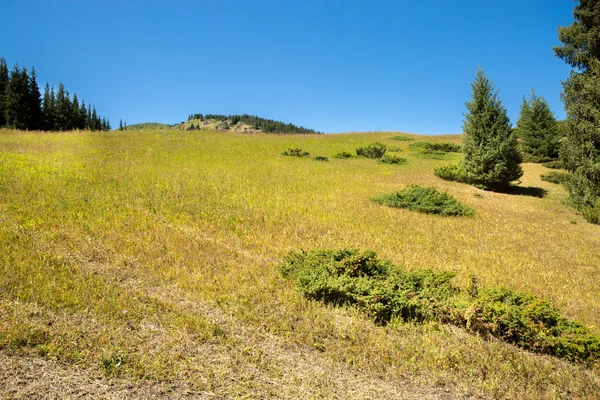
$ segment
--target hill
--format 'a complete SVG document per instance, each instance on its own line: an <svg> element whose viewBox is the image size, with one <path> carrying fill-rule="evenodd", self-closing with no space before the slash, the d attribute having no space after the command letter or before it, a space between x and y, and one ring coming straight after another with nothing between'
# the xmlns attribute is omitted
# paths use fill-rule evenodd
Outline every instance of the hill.
<svg viewBox="0 0 600 400"><path fill-rule="evenodd" d="M161 123L147 122L148 123L143 123L128 125L124 127L124 130L139 130L150 129L157 130L166 129L170 129L173 127L170 125Z"/></svg>
<svg viewBox="0 0 600 400"><path fill-rule="evenodd" d="M407 271L455 274L451 284L474 295L486 288L501 286L528 293L558 306L565 317L582 322L594 335L600 333L600 302L597 279L600 269L600 230L567 205L568 193L560 186L540 179L544 166L524 163L523 189L515 194L485 192L472 186L442 180L433 176L434 167L459 162L462 154L431 149L445 146L413 145L420 142L461 144L460 135L435 137L382 132L332 135L233 135L213 130L195 136L183 131L154 129L90 134L81 132L43 133L0 129L0 398L46 397L205 398L444 398L596 398L600 392L600 366L537 353L461 326L433 319L423 321L398 318L380 324L359 306L339 307L305 297L280 270L291 251L322 249L369 249ZM412 185L431 186L475 210L473 216L447 217L382 206L371 201L374 196L398 191ZM377 141L386 146L389 153L407 159L400 165L352 156ZM282 156L288 148L301 149L305 157ZM360 257L347 264L359 271Z"/></svg>
<svg viewBox="0 0 600 400"><path fill-rule="evenodd" d="M189 116L187 121L177 125L175 129L186 130L190 130L199 129L237 132L248 133L267 133L290 134L316 134L320 132L292 124L259 117L246 114L242 115L219 115L209 114L205 115L199 114L194 114Z"/></svg>

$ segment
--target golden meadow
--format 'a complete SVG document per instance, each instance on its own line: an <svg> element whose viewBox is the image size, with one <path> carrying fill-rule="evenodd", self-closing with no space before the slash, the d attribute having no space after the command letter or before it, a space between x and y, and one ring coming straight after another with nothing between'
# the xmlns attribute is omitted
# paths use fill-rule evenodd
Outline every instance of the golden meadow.
<svg viewBox="0 0 600 400"><path fill-rule="evenodd" d="M567 315L600 334L600 227L589 224L565 203L569 197L562 187L539 179L547 169L537 164L525 164L521 186L545 189L544 198L487 192L468 185L444 181L432 175L434 167L459 162L461 155L451 153L436 160L409 149L410 141L389 140L399 134L386 132L327 135L250 135L203 131L159 131L43 133L2 130L0 136L0 350L11 358L25 355L52 359L68 367L96 371L106 379L124 379L135 384L149 381L223 397L364 398L465 396L507 398L597 398L600 388L600 366L582 366L552 357L529 353L496 340L487 340L440 323L375 325L354 309L334 308L306 299L277 271L284 255L293 250L366 248L408 269L424 268L455 273L454 284L465 287L474 274L482 286L506 285L552 301ZM400 190L411 184L430 186L449 193L476 211L473 217L447 218L380 206L369 201L374 195ZM367 159L334 159L334 154L378 141L401 150L392 154L409 159L407 165L388 165ZM329 162L280 155L289 147L299 147L315 156L329 156ZM459 135L428 137L407 134L415 140L460 143Z"/></svg>

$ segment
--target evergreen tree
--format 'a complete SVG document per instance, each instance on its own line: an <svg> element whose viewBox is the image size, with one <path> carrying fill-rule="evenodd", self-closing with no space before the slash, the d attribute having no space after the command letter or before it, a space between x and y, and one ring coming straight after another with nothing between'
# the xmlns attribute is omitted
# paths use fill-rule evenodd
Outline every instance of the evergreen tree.
<svg viewBox="0 0 600 400"><path fill-rule="evenodd" d="M6 91L9 81L9 70L6 61L3 57L0 57L0 127L5 126L6 122L4 108L5 95Z"/></svg>
<svg viewBox="0 0 600 400"><path fill-rule="evenodd" d="M33 66L29 78L29 82L27 98L27 104L29 111L29 115L28 128L34 130L38 130L42 128L43 122L42 103L40 91L37 82L37 75Z"/></svg>
<svg viewBox="0 0 600 400"><path fill-rule="evenodd" d="M85 102L83 99L80 106L79 114L80 118L81 129L83 130L85 129L89 129L89 116L88 118Z"/></svg>
<svg viewBox="0 0 600 400"><path fill-rule="evenodd" d="M490 189L501 189L507 187L509 183L520 178L524 174L520 165L522 158L517 145L507 113L493 85L480 67L475 80L472 84L472 99L466 103L468 111L465 115L464 128L464 157L462 165L466 180L471 183Z"/></svg>
<svg viewBox="0 0 600 400"><path fill-rule="evenodd" d="M580 209L587 220L593 223L600 223L600 39L600 3L596 0L581 0L574 8L573 15L575 20L571 25L559 28L559 38L563 45L554 48L555 54L573 68L568 79L563 84L562 97L567 115L564 125L567 137L561 149L561 157L566 167L574 175L567 184L573 204Z"/></svg>
<svg viewBox="0 0 600 400"><path fill-rule="evenodd" d="M55 108L54 129L59 131L63 131L68 129L68 120L69 108L68 94L65 89L63 83L59 83L58 91L57 91L55 103Z"/></svg>
<svg viewBox="0 0 600 400"><path fill-rule="evenodd" d="M516 135L522 140L521 147L523 152L539 157L554 158L558 157L560 133L558 124L548 104L544 98L536 96L533 89L529 98L523 97L520 114L519 118L517 122Z"/></svg>
<svg viewBox="0 0 600 400"><path fill-rule="evenodd" d="M122 119L120 119L119 124L119 130L122 131L123 131L124 127L123 129L123 124Z"/></svg>
<svg viewBox="0 0 600 400"><path fill-rule="evenodd" d="M51 131L55 130L55 96L54 87L50 88L48 83L46 83L44 91L43 104L42 109L43 119L43 123L42 127L44 130Z"/></svg>
<svg viewBox="0 0 600 400"><path fill-rule="evenodd" d="M83 129L81 126L82 120L81 122L80 115L80 107L77 94L75 92L73 95L73 99L71 103L70 116L72 123L72 129Z"/></svg>
<svg viewBox="0 0 600 400"><path fill-rule="evenodd" d="M29 97L30 92L29 85L29 78L26 68L20 69L17 63L10 74L7 88L5 93L4 106L4 113L7 126L17 129L28 129L31 118L29 107Z"/></svg>
<svg viewBox="0 0 600 400"><path fill-rule="evenodd" d="M95 122L93 118L91 104L88 104L87 113L88 119L87 126L90 131L93 131L94 129L94 124Z"/></svg>

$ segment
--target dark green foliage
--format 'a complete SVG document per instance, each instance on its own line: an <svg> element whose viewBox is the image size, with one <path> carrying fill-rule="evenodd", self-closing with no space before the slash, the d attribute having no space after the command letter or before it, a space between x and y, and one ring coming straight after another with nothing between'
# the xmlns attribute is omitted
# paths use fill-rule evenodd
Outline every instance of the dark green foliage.
<svg viewBox="0 0 600 400"><path fill-rule="evenodd" d="M29 123L33 117L30 108L31 98L29 76L26 68L21 69L17 63L11 71L9 77L9 81L5 91L4 102L3 106L6 125L11 128L24 130L29 128Z"/></svg>
<svg viewBox="0 0 600 400"><path fill-rule="evenodd" d="M343 159L345 159L353 157L351 153L345 152L341 152L334 155L334 158Z"/></svg>
<svg viewBox="0 0 600 400"><path fill-rule="evenodd" d="M469 207L462 204L446 192L438 192L434 187L423 187L416 185L412 185L405 189L394 193L378 195L372 198L373 202L383 205L396 208L405 208L410 210L428 214L438 214L444 216L468 216L473 214L473 210Z"/></svg>
<svg viewBox="0 0 600 400"><path fill-rule="evenodd" d="M529 98L523 97L520 114L515 131L516 136L521 139L520 147L523 152L544 159L553 159L558 158L560 134L560 130L556 120L548 104L544 98L536 96L534 90L532 90Z"/></svg>
<svg viewBox="0 0 600 400"><path fill-rule="evenodd" d="M472 84L472 96L470 101L466 103L468 112L465 114L463 148L465 154L462 165L466 179L469 183L489 189L499 189L506 188L510 182L517 180L522 176L521 157L516 140L512 133L512 128L505 109L493 85L480 67L475 80Z"/></svg>
<svg viewBox="0 0 600 400"><path fill-rule="evenodd" d="M382 157L385 153L387 149L385 144L378 142L369 145L365 147L360 147L356 149L357 156L362 157L373 159L378 159Z"/></svg>
<svg viewBox="0 0 600 400"><path fill-rule="evenodd" d="M324 156L316 156L312 159L315 161L327 162L329 161L328 157Z"/></svg>
<svg viewBox="0 0 600 400"><path fill-rule="evenodd" d="M265 119L257 116L245 114L243 115L228 115L208 114L204 115L200 114L193 114L188 117L188 121L196 119L205 120L209 120L211 119L224 122L228 120L234 125L241 122L265 133L284 133L288 134L297 133L308 134L321 133L314 130L291 124L287 124L282 122L269 119Z"/></svg>
<svg viewBox="0 0 600 400"><path fill-rule="evenodd" d="M554 161L551 161L542 163L543 166L547 168L554 169L564 169L565 167L564 163L562 161L558 160Z"/></svg>
<svg viewBox="0 0 600 400"><path fill-rule="evenodd" d="M420 158L424 158L441 160L448 159L449 157L449 153L444 151L433 150L429 149L424 149L424 150L417 153L415 153L415 156Z"/></svg>
<svg viewBox="0 0 600 400"><path fill-rule="evenodd" d="M458 153L462 152L462 148L460 145L452 143L443 143L421 142L416 142L409 145L409 148L419 150L439 151L446 152L453 152Z"/></svg>
<svg viewBox="0 0 600 400"><path fill-rule="evenodd" d="M9 81L9 70L6 61L4 57L0 57L0 127L5 126L6 124L4 106L6 89L8 85Z"/></svg>
<svg viewBox="0 0 600 400"><path fill-rule="evenodd" d="M289 148L283 152L281 154L285 156L307 157L311 154L310 153L302 150L303 149L292 147Z"/></svg>
<svg viewBox="0 0 600 400"><path fill-rule="evenodd" d="M550 182L556 184L567 183L571 176L571 174L563 172L552 171L547 173L541 174L540 178L544 181Z"/></svg>
<svg viewBox="0 0 600 400"><path fill-rule="evenodd" d="M284 276L293 279L301 292L308 298L334 305L356 307L377 323L384 324L396 319L413 322L434 321L456 325L486 338L493 337L531 351L555 356L578 362L594 362L600 358L600 337L593 335L582 325L561 316L560 311L549 302L538 299L529 294L517 292L507 288L479 288L475 276L468 288L460 289L452 285L453 274L448 272L434 272L429 270L405 271L386 260L379 260L373 251L339 250L316 250L289 253L279 268Z"/></svg>
<svg viewBox="0 0 600 400"><path fill-rule="evenodd" d="M559 28L559 35L562 45L554 48L555 54L573 68L569 77L563 84L562 98L567 116L564 125L566 137L562 144L560 157L566 169L574 175L567 183L571 201L582 213L589 222L600 223L600 40L600 2L590 0L581 0L573 9L574 22L569 26Z"/></svg>
<svg viewBox="0 0 600 400"><path fill-rule="evenodd" d="M560 315L560 311L549 302L538 299L530 294L516 292L511 289L503 287L499 288L479 290L476 298L465 314L467 328L484 336L492 336L530 351L553 355L575 361L593 360L600 358L600 338L591 334L584 326L578 323L564 318Z"/></svg>
<svg viewBox="0 0 600 400"><path fill-rule="evenodd" d="M394 155L384 154L382 158L381 157L380 162L387 164L396 164L398 165L407 164L408 162L406 158L399 157Z"/></svg>
<svg viewBox="0 0 600 400"><path fill-rule="evenodd" d="M453 275L449 273L436 273L425 270L412 272L398 270L388 261L378 259L373 251L360 252L356 250L322 251L317 250L311 252L289 253L280 268L284 276L294 278L301 292L309 298L340 306L355 305L377 323L385 324L393 318L400 318L407 321L441 320L449 310L444 300L448 298L454 289L450 283Z"/></svg>
<svg viewBox="0 0 600 400"><path fill-rule="evenodd" d="M435 175L445 180L466 183L467 181L463 170L461 165L449 165L445 166L439 167L434 170L434 175Z"/></svg>
<svg viewBox="0 0 600 400"><path fill-rule="evenodd" d="M390 152L400 152L403 150L399 147L395 146L390 146L392 147L387 147L387 151Z"/></svg>
<svg viewBox="0 0 600 400"><path fill-rule="evenodd" d="M414 141L414 139L409 137L403 136L396 136L389 138L390 140L405 141Z"/></svg>

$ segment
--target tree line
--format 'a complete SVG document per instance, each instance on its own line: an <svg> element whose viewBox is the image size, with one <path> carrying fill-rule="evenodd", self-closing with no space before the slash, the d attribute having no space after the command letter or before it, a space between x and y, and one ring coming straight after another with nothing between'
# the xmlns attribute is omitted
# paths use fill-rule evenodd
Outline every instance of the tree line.
<svg viewBox="0 0 600 400"><path fill-rule="evenodd" d="M76 93L71 96L61 82L56 92L53 86L45 85L43 99L37 82L37 75L34 67L30 71L15 64L10 73L5 58L0 57L0 127L4 127L25 130L65 131L78 129L96 131L109 131L111 127L108 119L97 114L96 107L90 104L86 105L84 99L80 102Z"/></svg>
<svg viewBox="0 0 600 400"><path fill-rule="evenodd" d="M231 126L241 122L250 126L255 129L259 130L266 133L281 133L285 134L290 133L297 133L308 134L321 133L314 130L295 125L290 123L286 123L269 119L265 119L257 116L245 114L243 115L229 115L229 116L217 114L193 114L188 116L188 121L193 120L213 120L224 121L231 120Z"/></svg>

